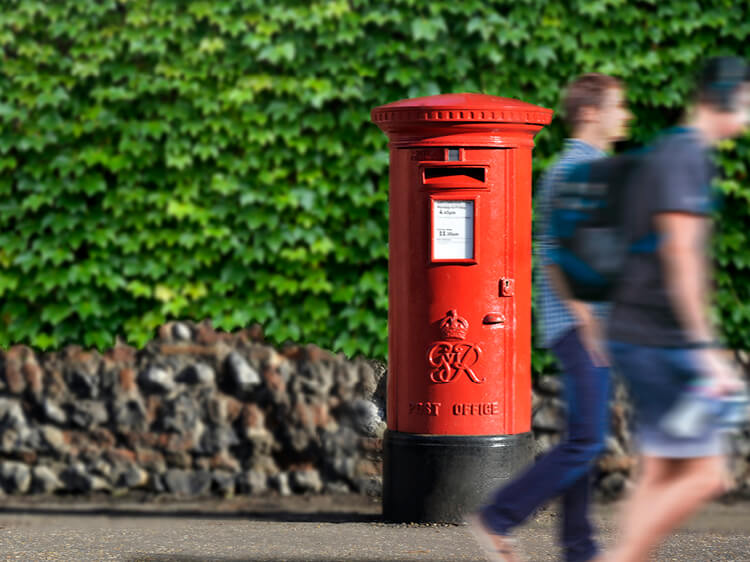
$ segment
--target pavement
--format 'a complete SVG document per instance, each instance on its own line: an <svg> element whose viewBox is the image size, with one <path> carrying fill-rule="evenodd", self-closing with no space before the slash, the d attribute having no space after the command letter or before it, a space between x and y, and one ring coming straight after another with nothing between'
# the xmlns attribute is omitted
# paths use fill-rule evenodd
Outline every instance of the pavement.
<svg viewBox="0 0 750 562"><path fill-rule="evenodd" d="M84 502L75 498L42 499L8 496L0 499L0 560L97 561L101 560L202 562L207 561L483 561L483 555L465 526L429 524L391 524L380 521L380 500L359 496L245 497L222 500L180 501L151 498L90 498ZM654 558L658 561L702 562L707 561L750 561L750 501L731 504L713 503L666 541ZM559 550L555 543L559 516L554 506L541 511L517 532L520 548L529 562L559 560ZM594 516L603 542L610 545L615 538L617 505L596 505Z"/></svg>

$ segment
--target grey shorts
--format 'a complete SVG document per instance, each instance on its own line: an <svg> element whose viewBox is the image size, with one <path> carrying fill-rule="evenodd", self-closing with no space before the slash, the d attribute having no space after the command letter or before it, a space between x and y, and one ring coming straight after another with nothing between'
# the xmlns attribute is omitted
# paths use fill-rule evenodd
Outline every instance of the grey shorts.
<svg viewBox="0 0 750 562"><path fill-rule="evenodd" d="M726 453L725 435L718 426L708 425L699 434L689 437L677 436L664 430L661 422L691 382L703 376L695 360L695 350L680 348L668 348L644 346L620 342L610 342L610 351L616 372L625 379L635 411L636 437L640 451L644 455L666 458L695 458L722 455Z"/></svg>

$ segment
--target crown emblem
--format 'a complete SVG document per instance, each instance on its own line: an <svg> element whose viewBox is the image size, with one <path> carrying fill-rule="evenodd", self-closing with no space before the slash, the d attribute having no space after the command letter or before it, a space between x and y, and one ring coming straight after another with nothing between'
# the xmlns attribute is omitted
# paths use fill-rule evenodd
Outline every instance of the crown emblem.
<svg viewBox="0 0 750 562"><path fill-rule="evenodd" d="M440 330L444 339L465 339L470 324L463 318L458 315L456 309L450 309L440 323Z"/></svg>

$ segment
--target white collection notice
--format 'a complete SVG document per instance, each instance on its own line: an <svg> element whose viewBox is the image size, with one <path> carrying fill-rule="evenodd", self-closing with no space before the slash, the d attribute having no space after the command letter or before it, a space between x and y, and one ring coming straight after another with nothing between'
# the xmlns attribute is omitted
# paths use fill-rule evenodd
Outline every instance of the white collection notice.
<svg viewBox="0 0 750 562"><path fill-rule="evenodd" d="M432 259L440 260L447 259L474 259L474 200L432 200L433 254Z"/></svg>

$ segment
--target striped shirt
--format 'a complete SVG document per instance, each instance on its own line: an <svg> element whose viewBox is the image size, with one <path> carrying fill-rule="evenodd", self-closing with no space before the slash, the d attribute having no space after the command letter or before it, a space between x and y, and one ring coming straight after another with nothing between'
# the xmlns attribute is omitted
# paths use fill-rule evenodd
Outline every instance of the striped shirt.
<svg viewBox="0 0 750 562"><path fill-rule="evenodd" d="M557 241L549 232L549 215L556 183L569 172L573 165L605 156L604 152L578 139L567 139L562 153L557 161L543 174L537 194L535 210L536 216L535 259L537 265L535 273L535 292L536 316L539 323L537 332L540 345L544 347L550 347L569 330L576 326L576 320L567 307L559 297L553 287L543 265L555 264L550 258L551 253L557 248ZM609 303L592 303L593 311L598 318L605 319L609 307Z"/></svg>

